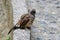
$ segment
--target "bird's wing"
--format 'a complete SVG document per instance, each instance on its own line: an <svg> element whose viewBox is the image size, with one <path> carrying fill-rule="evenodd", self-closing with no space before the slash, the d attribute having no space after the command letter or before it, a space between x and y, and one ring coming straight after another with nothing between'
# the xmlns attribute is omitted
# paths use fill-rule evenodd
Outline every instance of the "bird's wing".
<svg viewBox="0 0 60 40"><path fill-rule="evenodd" d="M26 25L26 27L31 27L32 24L35 18L33 15L30 15L29 21Z"/></svg>
<svg viewBox="0 0 60 40"><path fill-rule="evenodd" d="M20 26L25 26L29 21L29 15L25 15L23 18L21 24L20 22Z"/></svg>
<svg viewBox="0 0 60 40"><path fill-rule="evenodd" d="M20 20L18 21L16 25L21 25L23 21L23 19L24 19L26 15L27 15L29 14L26 14L22 15Z"/></svg>

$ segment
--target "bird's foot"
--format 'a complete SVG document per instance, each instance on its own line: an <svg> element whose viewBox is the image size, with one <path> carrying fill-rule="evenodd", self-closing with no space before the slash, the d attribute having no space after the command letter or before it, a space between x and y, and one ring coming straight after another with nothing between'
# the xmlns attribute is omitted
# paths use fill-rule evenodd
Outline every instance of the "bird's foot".
<svg viewBox="0 0 60 40"><path fill-rule="evenodd" d="M25 29L25 27L20 27L20 29Z"/></svg>
<svg viewBox="0 0 60 40"><path fill-rule="evenodd" d="M27 27L27 29L31 30L31 27Z"/></svg>

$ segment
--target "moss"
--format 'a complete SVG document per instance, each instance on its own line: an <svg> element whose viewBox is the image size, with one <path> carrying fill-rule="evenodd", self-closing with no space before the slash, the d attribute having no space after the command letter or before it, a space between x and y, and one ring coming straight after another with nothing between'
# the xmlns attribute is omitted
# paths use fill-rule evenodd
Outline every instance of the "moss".
<svg viewBox="0 0 60 40"><path fill-rule="evenodd" d="M6 40L10 40L10 35L7 35Z"/></svg>

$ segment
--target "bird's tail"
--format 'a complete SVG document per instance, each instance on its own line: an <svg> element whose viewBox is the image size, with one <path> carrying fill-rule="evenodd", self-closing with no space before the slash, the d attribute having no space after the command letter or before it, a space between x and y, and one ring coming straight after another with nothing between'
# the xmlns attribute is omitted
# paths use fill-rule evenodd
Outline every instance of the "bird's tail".
<svg viewBox="0 0 60 40"><path fill-rule="evenodd" d="M14 30L14 26L13 28L9 30L8 34L10 34L11 31Z"/></svg>
<svg viewBox="0 0 60 40"><path fill-rule="evenodd" d="M8 34L10 34L10 32L14 30L20 28L15 26L9 30Z"/></svg>

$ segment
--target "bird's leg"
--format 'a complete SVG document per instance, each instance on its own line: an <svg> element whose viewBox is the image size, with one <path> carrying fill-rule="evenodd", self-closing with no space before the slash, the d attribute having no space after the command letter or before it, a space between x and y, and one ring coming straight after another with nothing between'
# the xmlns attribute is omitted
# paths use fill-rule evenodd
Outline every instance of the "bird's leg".
<svg viewBox="0 0 60 40"><path fill-rule="evenodd" d="M21 26L20 29L25 29L25 27L23 26Z"/></svg>
<svg viewBox="0 0 60 40"><path fill-rule="evenodd" d="M27 29L31 30L31 27L27 27Z"/></svg>

